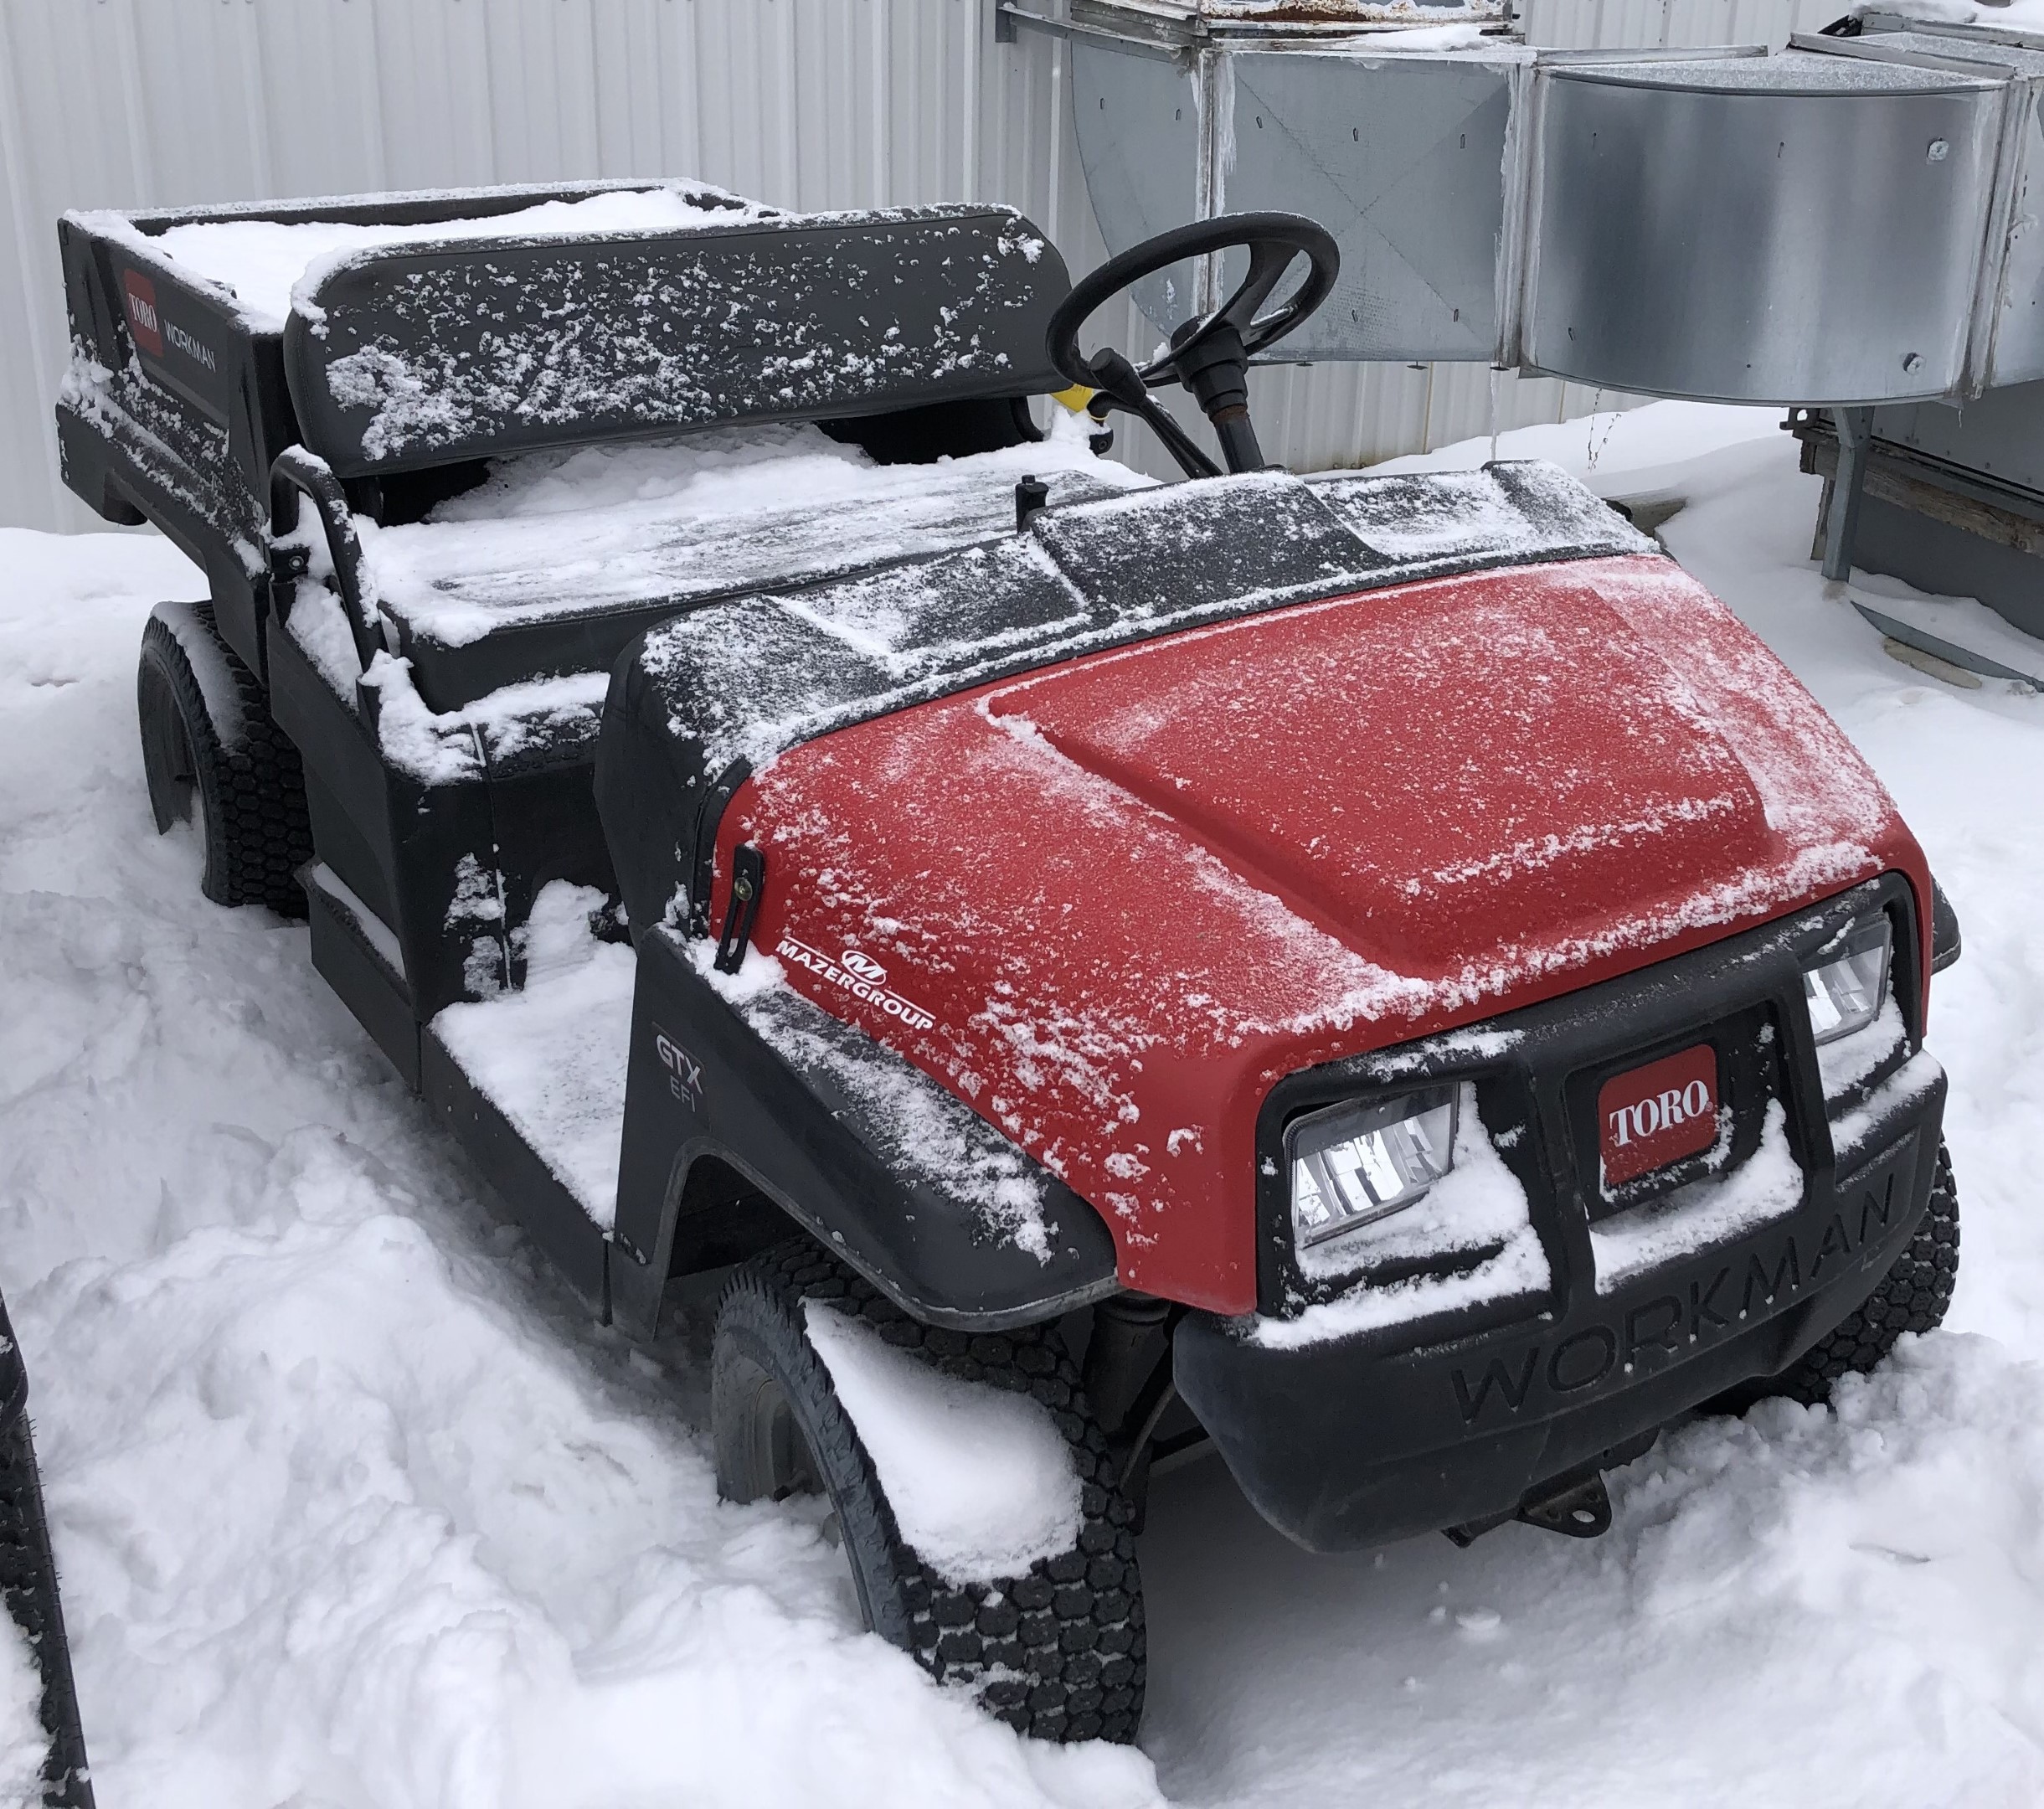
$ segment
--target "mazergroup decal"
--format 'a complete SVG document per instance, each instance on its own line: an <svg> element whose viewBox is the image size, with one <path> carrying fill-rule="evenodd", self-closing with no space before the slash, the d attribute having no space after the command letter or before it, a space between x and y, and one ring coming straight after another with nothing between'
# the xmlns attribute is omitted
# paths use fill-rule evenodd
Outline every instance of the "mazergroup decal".
<svg viewBox="0 0 2044 1809"><path fill-rule="evenodd" d="M782 935L775 952L782 961L804 967L900 1020L905 1028L918 1030L930 1028L935 1022L933 1014L885 987L887 972L883 965L857 947L847 946L836 961L792 936Z"/></svg>

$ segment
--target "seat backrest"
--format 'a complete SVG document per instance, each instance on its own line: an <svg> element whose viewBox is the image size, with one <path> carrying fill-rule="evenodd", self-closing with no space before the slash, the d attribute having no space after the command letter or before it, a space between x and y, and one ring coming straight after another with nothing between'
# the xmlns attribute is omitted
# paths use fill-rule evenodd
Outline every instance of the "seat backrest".
<svg viewBox="0 0 2044 1809"><path fill-rule="evenodd" d="M950 400L1028 395L1065 386L1045 353L1047 321L1070 285L1059 253L1014 209L965 207L775 219L734 225L578 239L477 240L357 253L335 262L296 302L283 337L286 374L303 441L343 477L378 476L538 448L734 424L855 417Z"/></svg>

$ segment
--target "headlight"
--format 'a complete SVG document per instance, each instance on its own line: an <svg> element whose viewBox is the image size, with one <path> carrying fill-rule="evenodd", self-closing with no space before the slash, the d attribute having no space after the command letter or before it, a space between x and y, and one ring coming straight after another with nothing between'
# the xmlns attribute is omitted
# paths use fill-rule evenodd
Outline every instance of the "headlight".
<svg viewBox="0 0 2044 1809"><path fill-rule="evenodd" d="M1342 1105L1302 1116L1285 1133L1295 1245L1301 1249L1393 1214L1417 1202L1452 1166L1457 1114L1457 1089L1442 1088L1379 1101Z"/></svg>
<svg viewBox="0 0 2044 1809"><path fill-rule="evenodd" d="M1821 1044L1835 1041L1866 1027L1877 1016L1886 995L1891 949L1889 918L1884 913L1852 925L1841 942L1826 950L1821 964L1804 970L1806 1002L1815 1042Z"/></svg>

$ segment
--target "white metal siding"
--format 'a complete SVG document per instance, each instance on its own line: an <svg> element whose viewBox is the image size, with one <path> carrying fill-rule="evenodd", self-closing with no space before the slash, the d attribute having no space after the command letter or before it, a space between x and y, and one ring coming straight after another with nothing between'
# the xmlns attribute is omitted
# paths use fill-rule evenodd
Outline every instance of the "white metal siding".
<svg viewBox="0 0 2044 1809"><path fill-rule="evenodd" d="M58 483L49 415L67 348L54 223L66 207L147 205L599 175L692 174L764 200L804 209L989 198L1019 204L1083 271L1104 255L1073 147L1063 53L1039 35L1010 48L991 42L991 0L0 0L0 523L78 526L95 521ZM1259 374L1256 391L1269 451L1300 466L1358 463L1591 406L1590 394L1552 383L1498 382L1479 367L1328 366ZM1820 22L1844 0L1531 0L1529 33L1538 42L1609 44L1773 39Z"/></svg>

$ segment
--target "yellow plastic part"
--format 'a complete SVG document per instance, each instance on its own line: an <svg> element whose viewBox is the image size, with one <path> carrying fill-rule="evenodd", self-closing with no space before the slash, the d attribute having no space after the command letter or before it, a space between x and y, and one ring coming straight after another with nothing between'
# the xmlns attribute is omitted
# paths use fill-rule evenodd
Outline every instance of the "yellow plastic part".
<svg viewBox="0 0 2044 1809"><path fill-rule="evenodd" d="M1084 412L1097 390L1081 384L1074 384L1063 390L1054 393L1052 399L1074 414Z"/></svg>

